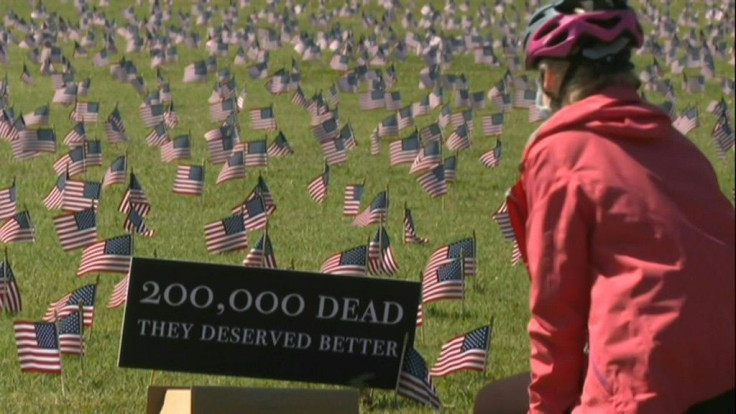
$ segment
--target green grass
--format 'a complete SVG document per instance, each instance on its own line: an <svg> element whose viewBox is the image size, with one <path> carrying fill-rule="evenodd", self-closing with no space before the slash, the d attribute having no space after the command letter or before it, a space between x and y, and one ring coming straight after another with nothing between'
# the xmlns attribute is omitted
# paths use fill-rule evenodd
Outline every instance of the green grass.
<svg viewBox="0 0 736 414"><path fill-rule="evenodd" d="M401 270L398 277L415 281L434 248L477 233L478 276L470 282L463 315L460 301L444 301L428 305L426 326L417 332L416 346L431 367L444 341L495 319L495 329L487 373L461 373L434 381L447 412L470 412L475 395L483 384L528 369L528 343L526 335L528 278L523 266L510 266L511 247L490 218L517 177L517 167L525 141L535 126L528 124L526 111L514 111L506 120L503 161L497 169L486 170L477 159L495 144L495 139L481 137L480 118L494 110L477 111L473 148L460 154L457 180L443 201L431 199L408 173L408 166L389 168L387 142L383 142L381 156L370 156L369 134L388 111L360 112L357 95L340 94L340 119L352 121L360 146L348 154L348 163L333 168L330 195L322 207L310 200L305 186L322 170L322 152L308 128L309 116L290 102L290 94L272 97L263 86L266 80L252 81L243 67L231 66L232 57L218 60L220 67L230 66L240 86L249 90L248 108L273 103L279 124L295 150L294 157L271 159L269 168L259 169L268 182L279 207L268 228L279 263L285 267L292 259L299 270L317 271L323 261L336 252L365 242L376 228L358 229L341 216L344 185L366 179L366 201L390 185L391 206L388 229ZM9 413L58 411L80 413L143 412L146 390L152 378L150 371L117 368L117 357L123 311L105 309L111 290L122 275L104 274L100 277L95 325L89 334L88 353L84 358L64 357L67 394L62 396L58 376L20 373L11 323L17 319L41 319L49 303L95 278L75 276L82 250L65 253L58 242L51 219L61 212L47 210L41 202L56 181L52 163L67 150L62 143L57 153L22 162L14 159L8 142L0 142L0 188L7 187L16 176L20 205L29 210L37 231L36 244L9 244L8 251L25 302L21 315L0 315L0 411ZM148 147L137 109L142 99L131 87L113 80L106 68L95 68L91 58L71 59L77 70L77 79L93 78L88 100L101 102L103 117L118 103L132 141L117 147L108 146L101 124L90 126L88 133L103 140L104 166L91 168L83 178L99 182L111 161L127 151L132 166L154 207L147 225L159 232L153 239L136 238L135 255L217 263L240 264L246 252L210 256L205 248L203 230L204 224L227 216L231 207L242 200L255 184L258 173L252 170L246 179L214 185L220 166L209 167L202 199L171 194L176 165L161 163L158 149ZM183 84L183 67L207 53L179 46L179 63L164 67L181 122L174 135L190 131L193 138L193 163L207 158L204 133L218 125L210 121L206 100L213 84ZM689 135L714 164L724 193L730 194L734 185L734 157L731 151L725 160L718 159L710 134L715 118L703 111L708 101L720 98L719 83L709 82L705 95L687 98L680 89L679 109L696 102L701 109L701 127ZM29 87L18 80L27 51L12 46L9 65L2 66L11 82L11 102L17 113L28 113L52 99L51 80L29 65L37 85ZM221 385L319 388L323 385L157 371L153 383L163 385ZM121 235L124 216L116 210L126 188L114 185L103 192L98 221L99 239ZM502 75L504 69L475 65L470 54L455 58L449 73L466 73L473 91L489 89ZM303 88L308 96L336 81L337 73L329 68L330 53L325 53L322 62L302 62ZM422 62L414 56L396 65L404 104L419 101L427 92L416 87ZM428 412L426 408L387 392L375 391L372 403L363 406L365 412L389 412L397 406L401 412ZM425 246L403 244L402 209L405 200L412 209L419 234L432 240ZM60 141L73 125L68 116L71 108L52 104L52 121ZM135 62L150 87L156 83L146 54L124 55ZM287 47L271 55L271 72L288 65L296 54ZM8 0L0 2L0 16L12 9L27 19L28 1ZM48 7L74 22L78 17L71 5L49 0ZM132 2L113 0L106 14L124 23L120 11ZM246 113L240 117L245 140L263 136L252 130ZM718 63L719 76L733 76L732 67ZM418 118L418 127L435 121L438 110L429 117ZM126 43L118 36L121 53L110 58L112 63L122 56ZM191 2L177 1L177 8L191 11ZM64 43L65 56L72 57L72 43ZM350 20L346 24L364 32L358 21ZM316 32L303 17L303 28ZM636 58L640 66L651 58ZM251 244L261 234L250 234ZM204 27L197 27L205 40ZM90 48L91 57L100 48Z"/></svg>

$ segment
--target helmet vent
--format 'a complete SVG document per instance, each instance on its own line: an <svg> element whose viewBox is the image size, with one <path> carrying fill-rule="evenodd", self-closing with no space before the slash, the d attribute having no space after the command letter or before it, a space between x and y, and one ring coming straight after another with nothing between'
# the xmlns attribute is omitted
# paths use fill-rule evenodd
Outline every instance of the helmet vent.
<svg viewBox="0 0 736 414"><path fill-rule="evenodd" d="M607 19L587 19L586 21L589 23L609 30L615 27L621 22L621 18L618 16Z"/></svg>

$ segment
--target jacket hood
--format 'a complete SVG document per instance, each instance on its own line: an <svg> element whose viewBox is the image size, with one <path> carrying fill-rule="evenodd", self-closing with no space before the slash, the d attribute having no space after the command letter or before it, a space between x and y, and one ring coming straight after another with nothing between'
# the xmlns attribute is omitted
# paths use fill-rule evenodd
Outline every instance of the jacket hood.
<svg viewBox="0 0 736 414"><path fill-rule="evenodd" d="M571 130L584 130L612 138L639 140L659 139L670 135L672 130L670 117L658 107L644 102L634 87L624 86L612 86L599 93L564 107L543 123L530 139L525 150L525 155L531 146L543 139L554 134Z"/></svg>

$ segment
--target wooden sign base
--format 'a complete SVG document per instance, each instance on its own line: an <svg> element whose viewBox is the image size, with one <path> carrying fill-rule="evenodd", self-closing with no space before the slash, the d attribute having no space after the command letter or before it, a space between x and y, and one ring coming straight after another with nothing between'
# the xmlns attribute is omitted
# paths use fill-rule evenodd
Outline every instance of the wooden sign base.
<svg viewBox="0 0 736 414"><path fill-rule="evenodd" d="M323 390L313 389L295 389L249 388L209 386L176 387L171 386L149 386L148 391L147 414L226 414L237 413L260 414L322 414L327 412L337 414L359 414L359 391L350 389L327 389Z"/></svg>

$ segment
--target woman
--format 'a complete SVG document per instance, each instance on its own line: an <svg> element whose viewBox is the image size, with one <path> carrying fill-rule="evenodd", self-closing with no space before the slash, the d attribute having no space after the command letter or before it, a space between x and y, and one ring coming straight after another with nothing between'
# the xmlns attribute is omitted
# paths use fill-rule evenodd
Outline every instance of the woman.
<svg viewBox="0 0 736 414"><path fill-rule="evenodd" d="M527 69L539 69L538 107L551 116L529 140L523 156L520 179L506 198L518 242L531 277L530 308L531 373L492 384L479 393L475 408L478 413L518 412L545 413L643 413L734 412L734 313L734 208L720 190L711 164L689 140L674 129L667 114L641 100L637 92L639 82L630 63L630 50L641 46L643 35L635 14L624 1L581 1L557 0L537 11L531 19L525 41Z"/></svg>

